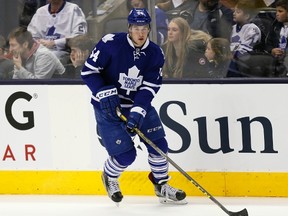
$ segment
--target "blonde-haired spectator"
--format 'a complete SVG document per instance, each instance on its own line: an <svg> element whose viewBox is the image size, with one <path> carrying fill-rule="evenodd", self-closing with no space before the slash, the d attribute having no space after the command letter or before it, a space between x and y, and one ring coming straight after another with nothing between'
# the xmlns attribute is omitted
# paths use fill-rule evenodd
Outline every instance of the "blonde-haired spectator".
<svg viewBox="0 0 288 216"><path fill-rule="evenodd" d="M206 43L211 39L211 36L204 32L199 30L191 30L190 26L186 20L180 17L176 17L171 20L168 26L168 40L164 43L163 48L165 55L165 63L163 68L163 72L164 78L176 78L180 79L185 78L208 77L208 62L204 55L206 47Z"/></svg>

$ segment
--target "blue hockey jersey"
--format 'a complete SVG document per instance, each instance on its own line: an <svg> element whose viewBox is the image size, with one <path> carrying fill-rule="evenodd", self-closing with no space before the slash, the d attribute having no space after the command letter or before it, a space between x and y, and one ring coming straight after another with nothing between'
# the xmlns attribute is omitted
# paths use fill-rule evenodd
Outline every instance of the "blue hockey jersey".
<svg viewBox="0 0 288 216"><path fill-rule="evenodd" d="M128 108L133 106L139 106L146 110L150 107L152 100L162 85L162 69L164 62L164 54L160 47L148 39L141 48L136 48L127 33L117 33L115 34L107 34L98 42L86 61L81 73L82 78L92 92L92 104L97 105L98 101L95 95L100 88L104 86L113 85L117 88L121 103L121 108Z"/></svg>

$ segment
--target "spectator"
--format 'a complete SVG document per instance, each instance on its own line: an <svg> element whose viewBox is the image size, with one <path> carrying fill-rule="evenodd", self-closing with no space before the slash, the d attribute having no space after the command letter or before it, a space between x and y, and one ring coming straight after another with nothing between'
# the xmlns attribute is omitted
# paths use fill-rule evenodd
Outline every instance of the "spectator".
<svg viewBox="0 0 288 216"><path fill-rule="evenodd" d="M45 47L34 40L31 33L27 29L22 27L18 27L9 34L10 51L13 55L14 70L13 73L13 79L48 79L52 77L55 72L60 74L64 73L65 69L55 54Z"/></svg>
<svg viewBox="0 0 288 216"><path fill-rule="evenodd" d="M168 19L168 18L165 12L157 7L156 5L155 8L156 23L157 39L157 44L161 46L167 38ZM127 0L127 7L128 11L131 11L132 8L148 8L148 4L147 0Z"/></svg>
<svg viewBox="0 0 288 216"><path fill-rule="evenodd" d="M276 17L276 9L274 8L268 7L262 8L258 8L258 5L257 7L259 11L255 18L253 20L252 18L252 23L256 24L259 28L261 31L261 42L257 44L256 43L256 48L254 45L254 50L258 52L263 52L267 53L266 48L266 42L268 35L271 30L272 24L275 21Z"/></svg>
<svg viewBox="0 0 288 216"><path fill-rule="evenodd" d="M73 78L80 79L81 77L81 70L83 67L86 60L91 52L94 45L94 43L90 37L86 34L84 35L79 35L75 37L68 40L68 45L71 50L70 57L70 63L66 66L66 71L63 75L62 77L65 78Z"/></svg>
<svg viewBox="0 0 288 216"><path fill-rule="evenodd" d="M201 30L209 34L213 37L223 37L229 39L231 34L231 31L233 23L233 11L229 8L226 7L219 2L219 0L201 0L197 1L193 0L186 0L180 5L167 11L166 12L170 18L179 16L187 20L191 28L195 30ZM171 8L171 2L169 6L166 8Z"/></svg>
<svg viewBox="0 0 288 216"><path fill-rule="evenodd" d="M221 78L226 77L229 66L230 63L232 58L232 54L230 50L230 43L227 39L223 38L212 38L212 39L208 41L205 53L206 58L207 58L210 63L211 68L209 72L209 76L212 78Z"/></svg>
<svg viewBox="0 0 288 216"><path fill-rule="evenodd" d="M235 7L234 16L234 20L236 24L233 25L232 33L230 42L231 44L230 48L234 55L234 57L240 55L242 55L248 52L252 51L254 46L261 41L261 32L258 26L251 22L256 15L257 14L257 10L254 6L254 2L249 0L239 0Z"/></svg>
<svg viewBox="0 0 288 216"><path fill-rule="evenodd" d="M0 80L12 78L9 72L11 72L13 69L13 64L12 60L11 60L7 57L6 48L6 40L1 34L0 37Z"/></svg>
<svg viewBox="0 0 288 216"><path fill-rule="evenodd" d="M230 64L231 74L229 71L228 76L242 76L240 67L239 69L240 64L240 60L246 58L253 50L256 45L261 42L261 31L258 26L251 22L257 14L257 9L253 1L247 0L239 0L235 6L234 17L235 24L233 26L230 42L230 48L232 52L234 61Z"/></svg>
<svg viewBox="0 0 288 216"><path fill-rule="evenodd" d="M204 53L206 48L206 44L212 37L206 33L202 31L197 30L191 30L189 25L187 21L180 17L176 17L171 20L168 26L168 38L166 42L163 46L163 48L165 55L165 63L163 69L163 73L165 78L176 78L180 79L185 78L208 77L208 63L205 58Z"/></svg>
<svg viewBox="0 0 288 216"><path fill-rule="evenodd" d="M40 43L54 52L58 58L60 58L65 65L69 59L69 52L66 46L66 40L75 36L85 34L87 31L87 24L84 13L79 6L73 3L68 2L65 0L48 0L49 3L39 8L36 12L28 26L28 31L30 31L35 39L39 40Z"/></svg>
<svg viewBox="0 0 288 216"><path fill-rule="evenodd" d="M288 0L279 0L275 3L276 9L276 20L273 22L271 30L267 37L267 44L266 48L269 53L271 53L275 60L275 76L286 76L288 65L287 53L288 23Z"/></svg>

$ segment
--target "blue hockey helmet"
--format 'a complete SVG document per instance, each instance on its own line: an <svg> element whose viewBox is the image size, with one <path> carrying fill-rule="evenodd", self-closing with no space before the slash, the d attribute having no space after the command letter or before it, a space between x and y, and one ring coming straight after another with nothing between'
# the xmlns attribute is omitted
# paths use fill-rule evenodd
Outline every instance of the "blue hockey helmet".
<svg viewBox="0 0 288 216"><path fill-rule="evenodd" d="M143 8L133 8L130 12L128 16L128 24L143 25L150 25L151 19L151 18L147 10Z"/></svg>

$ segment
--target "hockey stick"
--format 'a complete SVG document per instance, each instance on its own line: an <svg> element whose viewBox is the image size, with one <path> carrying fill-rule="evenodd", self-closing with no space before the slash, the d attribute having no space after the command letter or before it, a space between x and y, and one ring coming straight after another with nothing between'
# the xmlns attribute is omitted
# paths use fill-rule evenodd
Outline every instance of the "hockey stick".
<svg viewBox="0 0 288 216"><path fill-rule="evenodd" d="M230 216L248 216L248 212L246 208L238 212L232 212L228 210L207 191L200 185L189 175L169 157L159 148L149 139L137 128L134 128L134 130L139 137L141 138L155 150L162 156L171 164L182 174L195 186L204 194L211 200L216 204L226 213ZM122 121L127 122L127 118L122 114L119 108L118 109L117 107L116 112L118 116Z"/></svg>

